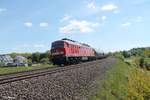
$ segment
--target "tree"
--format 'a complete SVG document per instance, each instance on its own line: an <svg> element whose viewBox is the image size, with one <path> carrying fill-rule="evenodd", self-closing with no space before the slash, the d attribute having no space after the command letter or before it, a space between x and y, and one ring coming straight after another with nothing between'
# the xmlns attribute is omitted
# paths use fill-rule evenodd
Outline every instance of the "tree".
<svg viewBox="0 0 150 100"><path fill-rule="evenodd" d="M16 53L14 52L9 55L13 58L15 58L17 56L19 56L19 53Z"/></svg>
<svg viewBox="0 0 150 100"><path fill-rule="evenodd" d="M44 58L48 58L50 62L51 58L50 51L46 51L46 52L40 54L40 60Z"/></svg>
<svg viewBox="0 0 150 100"><path fill-rule="evenodd" d="M17 56L22 56L26 58L31 58L32 54L30 53L16 53L14 52L9 55L13 58L15 58Z"/></svg>
<svg viewBox="0 0 150 100"><path fill-rule="evenodd" d="M30 53L21 53L20 55L26 58L31 58L32 54Z"/></svg>
<svg viewBox="0 0 150 100"><path fill-rule="evenodd" d="M144 56L144 48L134 48L130 50L132 56Z"/></svg>
<svg viewBox="0 0 150 100"><path fill-rule="evenodd" d="M40 59L47 58L49 58L50 55L48 51L44 52L46 53L41 53L40 55Z"/></svg>
<svg viewBox="0 0 150 100"><path fill-rule="evenodd" d="M34 62L39 63L40 61L40 53L38 52L34 53L33 52L31 59L32 57L32 62Z"/></svg>
<svg viewBox="0 0 150 100"><path fill-rule="evenodd" d="M123 51L122 53L125 58L129 58L131 55L131 53L127 51Z"/></svg>

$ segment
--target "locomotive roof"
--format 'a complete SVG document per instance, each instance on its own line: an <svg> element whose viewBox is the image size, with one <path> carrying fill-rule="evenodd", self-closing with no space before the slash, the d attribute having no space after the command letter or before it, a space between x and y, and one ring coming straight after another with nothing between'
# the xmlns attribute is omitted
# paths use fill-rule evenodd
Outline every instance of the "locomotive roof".
<svg viewBox="0 0 150 100"><path fill-rule="evenodd" d="M64 38L65 39L58 40L53 42L53 43L61 41L67 42L71 44L82 46L86 47L91 48L88 44L78 42L70 39Z"/></svg>
<svg viewBox="0 0 150 100"><path fill-rule="evenodd" d="M61 40L64 41L68 42L72 44L81 45L79 46L91 47L87 44L78 42L70 39L65 38Z"/></svg>

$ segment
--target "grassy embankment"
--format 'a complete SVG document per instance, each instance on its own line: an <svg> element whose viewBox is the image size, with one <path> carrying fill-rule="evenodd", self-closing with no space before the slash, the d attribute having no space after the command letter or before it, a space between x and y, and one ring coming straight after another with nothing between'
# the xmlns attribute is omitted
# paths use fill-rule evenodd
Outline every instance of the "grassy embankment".
<svg viewBox="0 0 150 100"><path fill-rule="evenodd" d="M99 82L100 86L100 88L96 95L93 98L92 96L92 100L150 100L150 72L133 66L131 64L130 66L123 61L118 59L117 63L113 65L113 66L106 74L106 76L104 80Z"/></svg>
<svg viewBox="0 0 150 100"><path fill-rule="evenodd" d="M32 70L45 68L54 67L53 65L38 65L34 66L30 66L26 67L25 66L11 67L0 67L0 75L3 74L11 73L25 71Z"/></svg>

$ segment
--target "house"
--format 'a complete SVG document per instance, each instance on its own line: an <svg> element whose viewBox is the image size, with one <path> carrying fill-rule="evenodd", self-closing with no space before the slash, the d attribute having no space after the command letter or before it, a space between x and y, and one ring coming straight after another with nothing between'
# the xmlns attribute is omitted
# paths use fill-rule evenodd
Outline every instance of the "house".
<svg viewBox="0 0 150 100"><path fill-rule="evenodd" d="M16 56L14 59L14 65L19 66L28 66L28 62L27 58L26 58L22 56Z"/></svg>
<svg viewBox="0 0 150 100"><path fill-rule="evenodd" d="M5 55L0 55L0 65L3 66L9 66L13 65L13 58L10 56L6 54L7 55L3 54Z"/></svg>

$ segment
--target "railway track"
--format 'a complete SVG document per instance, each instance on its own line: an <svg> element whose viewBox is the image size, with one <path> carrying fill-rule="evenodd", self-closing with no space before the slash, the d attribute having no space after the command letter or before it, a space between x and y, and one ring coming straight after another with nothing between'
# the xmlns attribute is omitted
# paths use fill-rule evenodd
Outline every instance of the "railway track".
<svg viewBox="0 0 150 100"><path fill-rule="evenodd" d="M32 72L36 71L43 70L51 69L52 67L51 68L50 67L44 68L40 69L42 68L30 70L24 71L14 72L2 74L0 74L0 78L4 76L7 76L16 74L23 73Z"/></svg>
<svg viewBox="0 0 150 100"><path fill-rule="evenodd" d="M30 71L26 71L21 73L22 72L15 73L4 75L0 75L0 85L9 83L23 80L31 78L33 78L46 75L51 74L52 74L65 71L77 68L79 68L82 66L76 66L81 64L79 64L75 65L72 65L63 67L51 68L47 69L49 68L46 69L33 71L34 70ZM82 63L83 65L91 62L85 62L87 63ZM96 61L91 61L94 62Z"/></svg>

